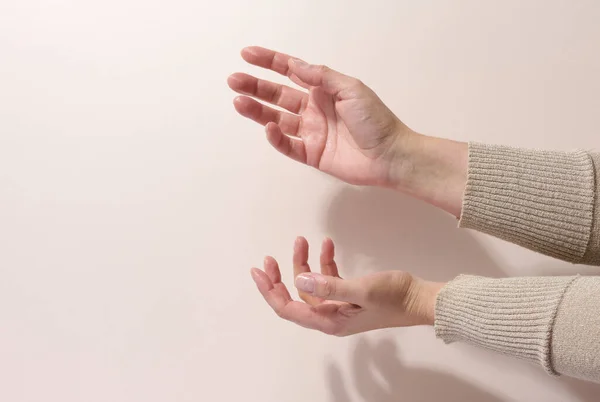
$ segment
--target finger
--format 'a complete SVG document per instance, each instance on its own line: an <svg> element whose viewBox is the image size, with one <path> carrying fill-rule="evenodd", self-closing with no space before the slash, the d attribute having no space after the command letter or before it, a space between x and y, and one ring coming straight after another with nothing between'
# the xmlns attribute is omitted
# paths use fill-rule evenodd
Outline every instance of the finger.
<svg viewBox="0 0 600 402"><path fill-rule="evenodd" d="M289 79L297 85L305 89L310 89L311 86L308 84L302 81L299 77L294 74L290 74Z"/></svg>
<svg viewBox="0 0 600 402"><path fill-rule="evenodd" d="M296 277L295 281L295 285L297 289L306 293L312 296L322 298L328 300L345 301L353 304L362 305L364 298L364 290L359 281L351 280L346 280L336 277L313 273L303 273Z"/></svg>
<svg viewBox="0 0 600 402"><path fill-rule="evenodd" d="M312 65L298 59L289 59L289 71L303 82L312 86L321 86L326 93L336 96L341 99L346 99L355 94L357 89L361 87L361 82L355 78L343 74L322 65Z"/></svg>
<svg viewBox="0 0 600 402"><path fill-rule="evenodd" d="M300 123L300 117L296 115L279 111L262 104L251 98L244 96L239 96L234 99L234 106L237 112L243 116L252 120L264 126L265 125L270 122L276 123L286 134L293 135L297 135Z"/></svg>
<svg viewBox="0 0 600 402"><path fill-rule="evenodd" d="M307 273L311 272L310 267L308 263L309 251L309 246L307 240L303 237L300 236L296 238L294 245L293 260L294 278L298 275L303 273Z"/></svg>
<svg viewBox="0 0 600 402"><path fill-rule="evenodd" d="M270 122L265 127L268 142L277 150L286 156L299 162L306 164L307 162L307 157L304 143L302 139L288 136L283 133L281 129L276 123Z"/></svg>
<svg viewBox="0 0 600 402"><path fill-rule="evenodd" d="M274 283L266 272L256 268L252 268L251 273L252 277L257 286L257 287L264 297L268 292L276 296L269 296L268 301L275 303L287 303L292 301L291 295L289 293L286 286L281 282Z"/></svg>
<svg viewBox="0 0 600 402"><path fill-rule="evenodd" d="M274 288L274 286L271 280L268 275L264 272L257 268L251 268L251 274L252 278L257 286L257 287L260 292L264 297L264 294L268 292Z"/></svg>
<svg viewBox="0 0 600 402"><path fill-rule="evenodd" d="M326 238L322 244L320 259L321 273L326 276L330 276L339 277L337 265L334 260L334 243L330 238Z"/></svg>
<svg viewBox="0 0 600 402"><path fill-rule="evenodd" d="M291 296L288 291L286 286L281 282L281 276L280 269L277 262L273 257L267 256L264 260L263 267L266 274L276 290L278 292L287 300L292 300Z"/></svg>
<svg viewBox="0 0 600 402"><path fill-rule="evenodd" d="M286 54L278 52L268 49L256 46L251 46L243 49L241 53L243 59L247 62L254 65L274 71L282 75L290 77L289 61L292 57ZM309 86L300 80L293 82L307 89Z"/></svg>
<svg viewBox="0 0 600 402"><path fill-rule="evenodd" d="M252 96L267 102L281 107L295 114L300 114L305 108L308 101L308 96L306 93L290 87L261 79L242 73L234 73L228 79L228 84L231 89L242 94Z"/></svg>
<svg viewBox="0 0 600 402"><path fill-rule="evenodd" d="M295 323L304 327L318 330L326 332L333 324L332 320L327 317L327 311L320 312L309 305L301 302L297 302L292 300L286 296L287 290L281 282L282 287L278 287L273 284L266 273L254 267L251 271L252 277L259 291L267 303L279 317Z"/></svg>
<svg viewBox="0 0 600 402"><path fill-rule="evenodd" d="M281 282L281 275L279 267L277 262L272 256L267 256L264 260L263 267L264 265L264 271L267 275L272 283L276 284Z"/></svg>
<svg viewBox="0 0 600 402"><path fill-rule="evenodd" d="M303 237L299 236L296 240L294 244L293 262L294 278L301 274L311 272L308 262L309 250L309 246L307 240ZM319 305L322 301L322 299L310 295L299 290L298 295L302 300L310 305L315 306Z"/></svg>
<svg viewBox="0 0 600 402"><path fill-rule="evenodd" d="M283 283L274 284L267 273L254 267L251 271L251 275L259 291L263 297L274 311L280 311L284 308L286 304L292 301L291 297L287 289Z"/></svg>

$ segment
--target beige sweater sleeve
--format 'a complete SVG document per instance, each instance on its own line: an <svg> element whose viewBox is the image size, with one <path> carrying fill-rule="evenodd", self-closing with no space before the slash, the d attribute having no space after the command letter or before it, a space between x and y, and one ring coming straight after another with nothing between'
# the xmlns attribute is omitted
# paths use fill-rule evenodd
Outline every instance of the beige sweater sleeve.
<svg viewBox="0 0 600 402"><path fill-rule="evenodd" d="M516 149L470 143L468 180L465 192L460 226L475 229L554 257L575 263L600 264L600 189L600 156L583 152L552 152ZM435 327L437 336L446 342L463 341L481 346L504 354L539 363L551 374L562 374L600 382L600 277L524 277L495 279L470 276L459 276L444 287L437 298Z"/></svg>
<svg viewBox="0 0 600 402"><path fill-rule="evenodd" d="M470 143L469 148L469 160L468 177L463 200L463 207L459 226L477 230L556 258L575 263L600 265L600 198L597 189L600 184L600 154L589 154L583 151L565 152L541 151Z"/></svg>

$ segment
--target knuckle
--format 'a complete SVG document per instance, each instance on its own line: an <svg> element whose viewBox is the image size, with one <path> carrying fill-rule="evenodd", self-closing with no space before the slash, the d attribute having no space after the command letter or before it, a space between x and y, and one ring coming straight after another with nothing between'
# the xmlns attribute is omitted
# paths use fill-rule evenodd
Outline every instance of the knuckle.
<svg viewBox="0 0 600 402"><path fill-rule="evenodd" d="M278 85L273 91L271 95L271 99L270 100L274 103L279 103L283 95L283 87L282 85Z"/></svg>
<svg viewBox="0 0 600 402"><path fill-rule="evenodd" d="M365 84L360 80L356 78L351 78L349 82L348 88L351 93L355 96L357 96L364 92L367 88Z"/></svg>
<svg viewBox="0 0 600 402"><path fill-rule="evenodd" d="M321 73L326 73L331 69L325 65L318 65L317 67L317 71Z"/></svg>
<svg viewBox="0 0 600 402"><path fill-rule="evenodd" d="M352 77L350 80L350 85L355 88L361 88L365 86L365 85L360 79Z"/></svg>
<svg viewBox="0 0 600 402"><path fill-rule="evenodd" d="M323 296L326 297L330 297L336 295L337 289L336 283L337 282L328 280L324 285L323 290Z"/></svg>

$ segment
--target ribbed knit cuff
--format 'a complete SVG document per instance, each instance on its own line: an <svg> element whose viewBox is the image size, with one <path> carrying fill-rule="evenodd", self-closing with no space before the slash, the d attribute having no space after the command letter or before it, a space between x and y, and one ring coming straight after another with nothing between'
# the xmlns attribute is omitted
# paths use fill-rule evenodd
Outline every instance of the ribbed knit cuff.
<svg viewBox="0 0 600 402"><path fill-rule="evenodd" d="M590 157L585 151L563 152L554 152L470 143L468 178L463 199L463 206L459 227L474 229L560 259L576 263L582 260L589 242L593 216L595 188L594 168Z"/></svg>
<svg viewBox="0 0 600 402"><path fill-rule="evenodd" d="M446 285L438 294L435 311L435 335L447 343L461 341L476 345L510 356L541 364L548 373L556 374L552 367L550 352L553 326L558 307L566 290L576 277L525 277L494 279L475 276L461 275Z"/></svg>
<svg viewBox="0 0 600 402"><path fill-rule="evenodd" d="M591 235L586 252L581 261L584 264L600 266L600 153L589 153L594 167L595 183L596 192L595 195L594 210L592 227L591 231Z"/></svg>

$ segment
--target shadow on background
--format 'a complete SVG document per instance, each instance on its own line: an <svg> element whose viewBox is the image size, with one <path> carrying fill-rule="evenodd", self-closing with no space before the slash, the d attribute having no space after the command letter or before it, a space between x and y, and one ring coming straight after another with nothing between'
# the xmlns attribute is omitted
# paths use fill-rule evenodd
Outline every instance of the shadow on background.
<svg viewBox="0 0 600 402"><path fill-rule="evenodd" d="M457 230L457 221L452 216L426 204L398 193L382 189L344 187L333 199L328 209L327 230L335 242L340 253L341 275L356 276L372 271L397 269L411 272L428 280L447 281L462 273L502 278L506 274L491 258L468 230ZM363 341L358 344L354 356L353 373L354 385L363 399L370 402L407 401L501 401L497 397L453 375L424 368L414 368L403 366L397 355L396 346L390 341L372 346ZM600 401L600 385L567 378L559 378L573 394L573 401L587 402ZM574 270L572 265L556 261L544 269L535 270L541 275L590 274L600 272L597 267ZM328 372L333 402L350 401L338 369L333 364ZM374 370L383 377L385 383L378 382L373 375Z"/></svg>
<svg viewBox="0 0 600 402"><path fill-rule="evenodd" d="M331 235L341 253L341 275L362 274L364 270L405 270L429 280L446 281L461 273L467 273L493 277L503 277L504 273L478 244L472 234L465 230L457 230L457 220L448 214L417 200L389 190L373 188L364 189L345 187L334 198L329 207L327 219L327 230ZM368 257L368 264L357 263L361 257Z"/></svg>
<svg viewBox="0 0 600 402"><path fill-rule="evenodd" d="M451 374L424 368L410 367L404 366L394 342L390 340L383 340L371 345L366 339L362 338L357 343L353 357L352 370L352 387L356 389L362 400L370 402L390 402L394 401L417 402L443 401L448 402L500 402L504 400L480 388L476 385L465 381ZM339 369L334 364L330 364L327 374L330 386L331 402L347 402L351 400L345 386Z"/></svg>
<svg viewBox="0 0 600 402"><path fill-rule="evenodd" d="M579 402L596 402L600 401L600 384L593 383L566 377L561 377L560 381L568 386L572 394L577 396Z"/></svg>
<svg viewBox="0 0 600 402"><path fill-rule="evenodd" d="M598 266L576 265L566 262L555 260L551 260L548 262L534 266L531 270L531 275L542 276L567 276L576 274L590 276L596 276L600 275L600 267Z"/></svg>

